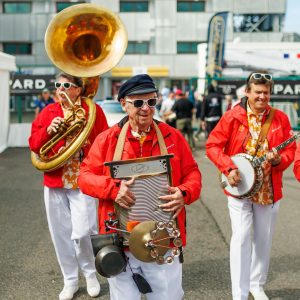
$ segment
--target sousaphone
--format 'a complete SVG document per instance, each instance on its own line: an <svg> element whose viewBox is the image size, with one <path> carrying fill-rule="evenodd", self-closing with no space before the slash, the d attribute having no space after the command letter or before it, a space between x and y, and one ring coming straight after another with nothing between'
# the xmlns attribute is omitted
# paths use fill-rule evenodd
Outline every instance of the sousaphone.
<svg viewBox="0 0 300 300"><path fill-rule="evenodd" d="M96 109L93 98L97 91L100 75L112 69L120 60L123 56L127 47L127 35L125 27L118 16L111 11L103 7L92 4L77 4L63 10L55 16L48 26L45 36L45 45L46 51L50 59L56 67L71 75L84 78L85 93L82 97L88 106L89 110L87 119L84 117L77 123L71 127L66 119L61 129L47 144L42 147L39 154L31 152L31 157L33 165L38 169L45 172L53 171L61 167L80 149L87 139L94 125L96 114ZM53 155L51 148L70 133L75 138L61 151Z"/></svg>

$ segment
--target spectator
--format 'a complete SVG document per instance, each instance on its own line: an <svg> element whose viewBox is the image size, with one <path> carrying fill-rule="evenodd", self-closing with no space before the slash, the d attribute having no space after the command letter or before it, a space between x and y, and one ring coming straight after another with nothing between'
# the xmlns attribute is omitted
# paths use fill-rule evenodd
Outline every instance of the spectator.
<svg viewBox="0 0 300 300"><path fill-rule="evenodd" d="M202 99L197 99L195 105L196 112L196 116L197 124L199 125L197 131L195 135L196 138L199 139L199 135L204 131L202 131L201 120L201 114L202 108L203 96Z"/></svg>
<svg viewBox="0 0 300 300"><path fill-rule="evenodd" d="M172 111L176 113L176 128L180 130L184 136L186 134L188 137L188 142L192 150L193 148L194 150L195 144L193 136L192 119L193 115L193 110L194 106L193 105L188 99L184 97L183 91L179 89L177 89L175 95L175 99L176 99L175 103L172 108Z"/></svg>
<svg viewBox="0 0 300 300"><path fill-rule="evenodd" d="M218 93L217 94L213 85L209 85L208 90L208 95L204 97L202 108L201 116L202 126L203 129L206 133L206 137L208 137L210 133L214 128L217 124L222 115L222 100L221 96Z"/></svg>
<svg viewBox="0 0 300 300"><path fill-rule="evenodd" d="M232 96L230 95L226 95L225 97L226 107L226 111L230 110L231 109L233 104L232 101Z"/></svg>
<svg viewBox="0 0 300 300"><path fill-rule="evenodd" d="M195 106L196 101L195 94L195 90L194 86L191 86L191 87L188 93L188 98L191 103Z"/></svg>
<svg viewBox="0 0 300 300"><path fill-rule="evenodd" d="M50 97L50 92L46 87L45 90L44 88L40 97L34 101L35 107L35 117L37 117L37 116L46 106L55 102L51 96Z"/></svg>
<svg viewBox="0 0 300 300"><path fill-rule="evenodd" d="M174 93L170 93L168 98L166 98L163 102L159 113L166 123L174 128L176 128L176 115L173 111L172 113L172 108L175 102L174 95Z"/></svg>

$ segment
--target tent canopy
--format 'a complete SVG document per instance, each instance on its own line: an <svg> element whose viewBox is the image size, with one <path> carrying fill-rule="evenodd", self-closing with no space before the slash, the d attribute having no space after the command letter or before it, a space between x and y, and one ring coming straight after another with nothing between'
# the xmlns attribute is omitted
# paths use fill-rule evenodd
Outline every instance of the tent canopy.
<svg viewBox="0 0 300 300"><path fill-rule="evenodd" d="M9 72L16 71L15 57L4 53L0 51L0 107L2 115L0 119L0 153L4 151L7 147L8 142L9 122Z"/></svg>

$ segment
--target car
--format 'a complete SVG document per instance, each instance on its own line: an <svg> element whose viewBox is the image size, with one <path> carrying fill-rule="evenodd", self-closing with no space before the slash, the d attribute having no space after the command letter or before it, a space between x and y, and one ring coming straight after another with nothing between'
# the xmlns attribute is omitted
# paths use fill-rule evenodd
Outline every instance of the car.
<svg viewBox="0 0 300 300"><path fill-rule="evenodd" d="M124 112L121 105L118 101L110 100L97 100L96 103L97 104L102 108L105 114L108 124L109 127L111 127L118 122L127 115L126 112Z"/></svg>
<svg viewBox="0 0 300 300"><path fill-rule="evenodd" d="M110 127L117 123L123 118L127 115L126 113L119 102L114 100L96 100L95 102L102 108L104 112L107 119L108 125ZM162 120L159 115L157 110L155 110L154 118L159 121L163 121Z"/></svg>

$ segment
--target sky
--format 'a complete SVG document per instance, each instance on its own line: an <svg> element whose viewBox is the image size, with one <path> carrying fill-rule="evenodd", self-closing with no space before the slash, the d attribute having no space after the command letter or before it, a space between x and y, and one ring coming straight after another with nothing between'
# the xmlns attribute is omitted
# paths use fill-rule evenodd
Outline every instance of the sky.
<svg viewBox="0 0 300 300"><path fill-rule="evenodd" d="M296 33L300 34L300 0L287 0L287 8L286 13L285 26L284 31L287 32L298 32Z"/></svg>

